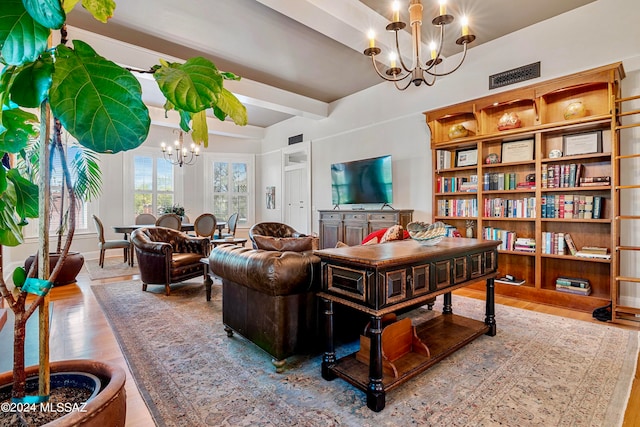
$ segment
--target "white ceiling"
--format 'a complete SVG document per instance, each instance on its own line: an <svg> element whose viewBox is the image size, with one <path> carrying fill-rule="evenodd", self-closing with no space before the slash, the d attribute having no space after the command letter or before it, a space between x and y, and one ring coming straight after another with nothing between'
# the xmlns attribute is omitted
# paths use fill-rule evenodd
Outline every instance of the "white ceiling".
<svg viewBox="0 0 640 427"><path fill-rule="evenodd" d="M384 30L391 14L391 0L145 0L126 1L119 0L113 17L107 25L99 23L78 6L68 17L70 26L82 29L149 50L171 58L185 59L199 54L211 59L219 69L243 76L243 82L228 85L247 107L250 125L243 137L252 138L259 134L254 131L298 115L317 118L326 117L329 103L382 82L372 68L370 59L361 53L367 46L366 33L371 28L376 29L378 45L388 52L393 40ZM466 13L470 18L470 29L477 37L467 55L473 55L473 47L596 0L448 0L448 12L457 17ZM437 0L424 0L423 40L428 40L432 17L436 14ZM444 51L445 56L457 53L460 48L452 42L460 32L454 21L449 30L448 48ZM164 101L146 86L143 81L145 98L150 105L161 106ZM407 21L408 0L401 2L401 19ZM407 32L402 41L408 48L410 38Z"/></svg>

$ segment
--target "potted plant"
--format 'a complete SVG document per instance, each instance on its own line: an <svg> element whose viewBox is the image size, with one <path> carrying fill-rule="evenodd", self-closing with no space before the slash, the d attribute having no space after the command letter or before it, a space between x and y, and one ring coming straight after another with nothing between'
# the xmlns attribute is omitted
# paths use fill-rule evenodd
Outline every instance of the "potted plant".
<svg viewBox="0 0 640 427"><path fill-rule="evenodd" d="M87 44L77 39L68 47L66 33L66 14L71 12L80 0L1 0L0 9L0 63L4 66L0 75L0 154L3 163L0 169L0 293L15 314L13 371L0 378L11 377L12 399L18 402L49 398L50 374L59 364L50 364L48 358L48 306L46 296L69 250L75 227L75 199L69 170L63 161L63 174L69 198L69 225L59 260L49 275L49 244L48 213L51 203L49 195L51 184L47 173L39 173L39 183L34 183L15 166L17 157L24 157L29 139L38 135L40 143L38 158L40 171L47 171L50 152L58 146L63 128L83 146L100 153L115 153L136 148L146 139L150 125L149 112L142 101L141 87L132 72L100 56ZM238 125L246 124L246 109L223 85L225 79L238 79L236 75L219 71L209 60L197 56L182 64L163 61L145 72L151 72L167 100L165 109L179 112L181 129L192 134L193 142L207 146L206 110L210 108L221 121L228 116ZM14 272L13 289L5 283L2 262L2 247L22 244L22 228L26 218L39 218L38 278L25 277L24 270L18 269ZM109 365L91 361L80 365L79 370L94 365L98 376L107 379L109 385L84 409L95 403L124 402L124 375L121 369L112 369ZM93 413L70 413L57 421L76 425L122 425L124 421L124 408L104 409L100 407ZM29 369L24 366L25 323L39 306L41 337L40 365ZM106 22L116 8L113 0L82 0L82 6L100 21ZM39 371L38 396L26 396L26 375L35 370ZM49 46L50 35L53 30L60 30L61 42L56 46ZM102 393L113 388L113 396L101 397ZM75 361L67 361L61 369L66 370ZM38 109L38 114L31 113L28 109ZM113 419L102 419L105 414Z"/></svg>

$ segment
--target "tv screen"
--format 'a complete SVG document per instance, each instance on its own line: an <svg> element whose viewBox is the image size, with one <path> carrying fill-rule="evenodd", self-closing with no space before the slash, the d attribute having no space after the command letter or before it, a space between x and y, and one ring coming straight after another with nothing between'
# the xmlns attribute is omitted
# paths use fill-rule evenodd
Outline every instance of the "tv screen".
<svg viewBox="0 0 640 427"><path fill-rule="evenodd" d="M392 164L391 155L348 162L331 164L332 196L333 205L348 204L379 203L392 203Z"/></svg>

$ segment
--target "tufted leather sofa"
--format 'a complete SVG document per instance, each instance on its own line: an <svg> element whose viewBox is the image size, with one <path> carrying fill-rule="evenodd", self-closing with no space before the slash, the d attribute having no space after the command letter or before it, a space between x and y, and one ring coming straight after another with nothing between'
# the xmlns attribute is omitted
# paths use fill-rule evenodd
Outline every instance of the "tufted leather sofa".
<svg viewBox="0 0 640 427"><path fill-rule="evenodd" d="M289 225L277 222L261 222L252 226L249 231L249 235L254 249L277 250L281 251L290 250L300 252L319 248L319 239L314 236L308 236L295 230Z"/></svg>
<svg viewBox="0 0 640 427"><path fill-rule="evenodd" d="M282 372L286 358L292 355L310 352L316 342L317 303L314 292L319 289L320 275L320 259L310 252L276 251L256 250L228 244L223 244L213 249L209 257L209 268L211 272L222 279L223 324L230 338L235 331L254 343L271 355L277 372Z"/></svg>
<svg viewBox="0 0 640 427"><path fill-rule="evenodd" d="M166 295L170 296L170 284L177 282L204 275L204 264L199 261L209 255L209 239L207 238L189 236L179 231L163 227L150 227L148 228L139 228L132 233L131 240L134 246L139 266L141 278L143 283L142 290L146 291L148 284L160 284L165 286Z"/></svg>

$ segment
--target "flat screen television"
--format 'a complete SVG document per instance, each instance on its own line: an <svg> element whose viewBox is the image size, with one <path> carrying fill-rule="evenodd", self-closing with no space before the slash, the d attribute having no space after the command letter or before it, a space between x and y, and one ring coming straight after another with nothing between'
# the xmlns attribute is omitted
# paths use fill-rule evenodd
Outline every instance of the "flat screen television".
<svg viewBox="0 0 640 427"><path fill-rule="evenodd" d="M389 204L393 202L392 179L392 162L391 155L340 163L331 164L332 200L332 204L336 205L347 204L380 203Z"/></svg>

